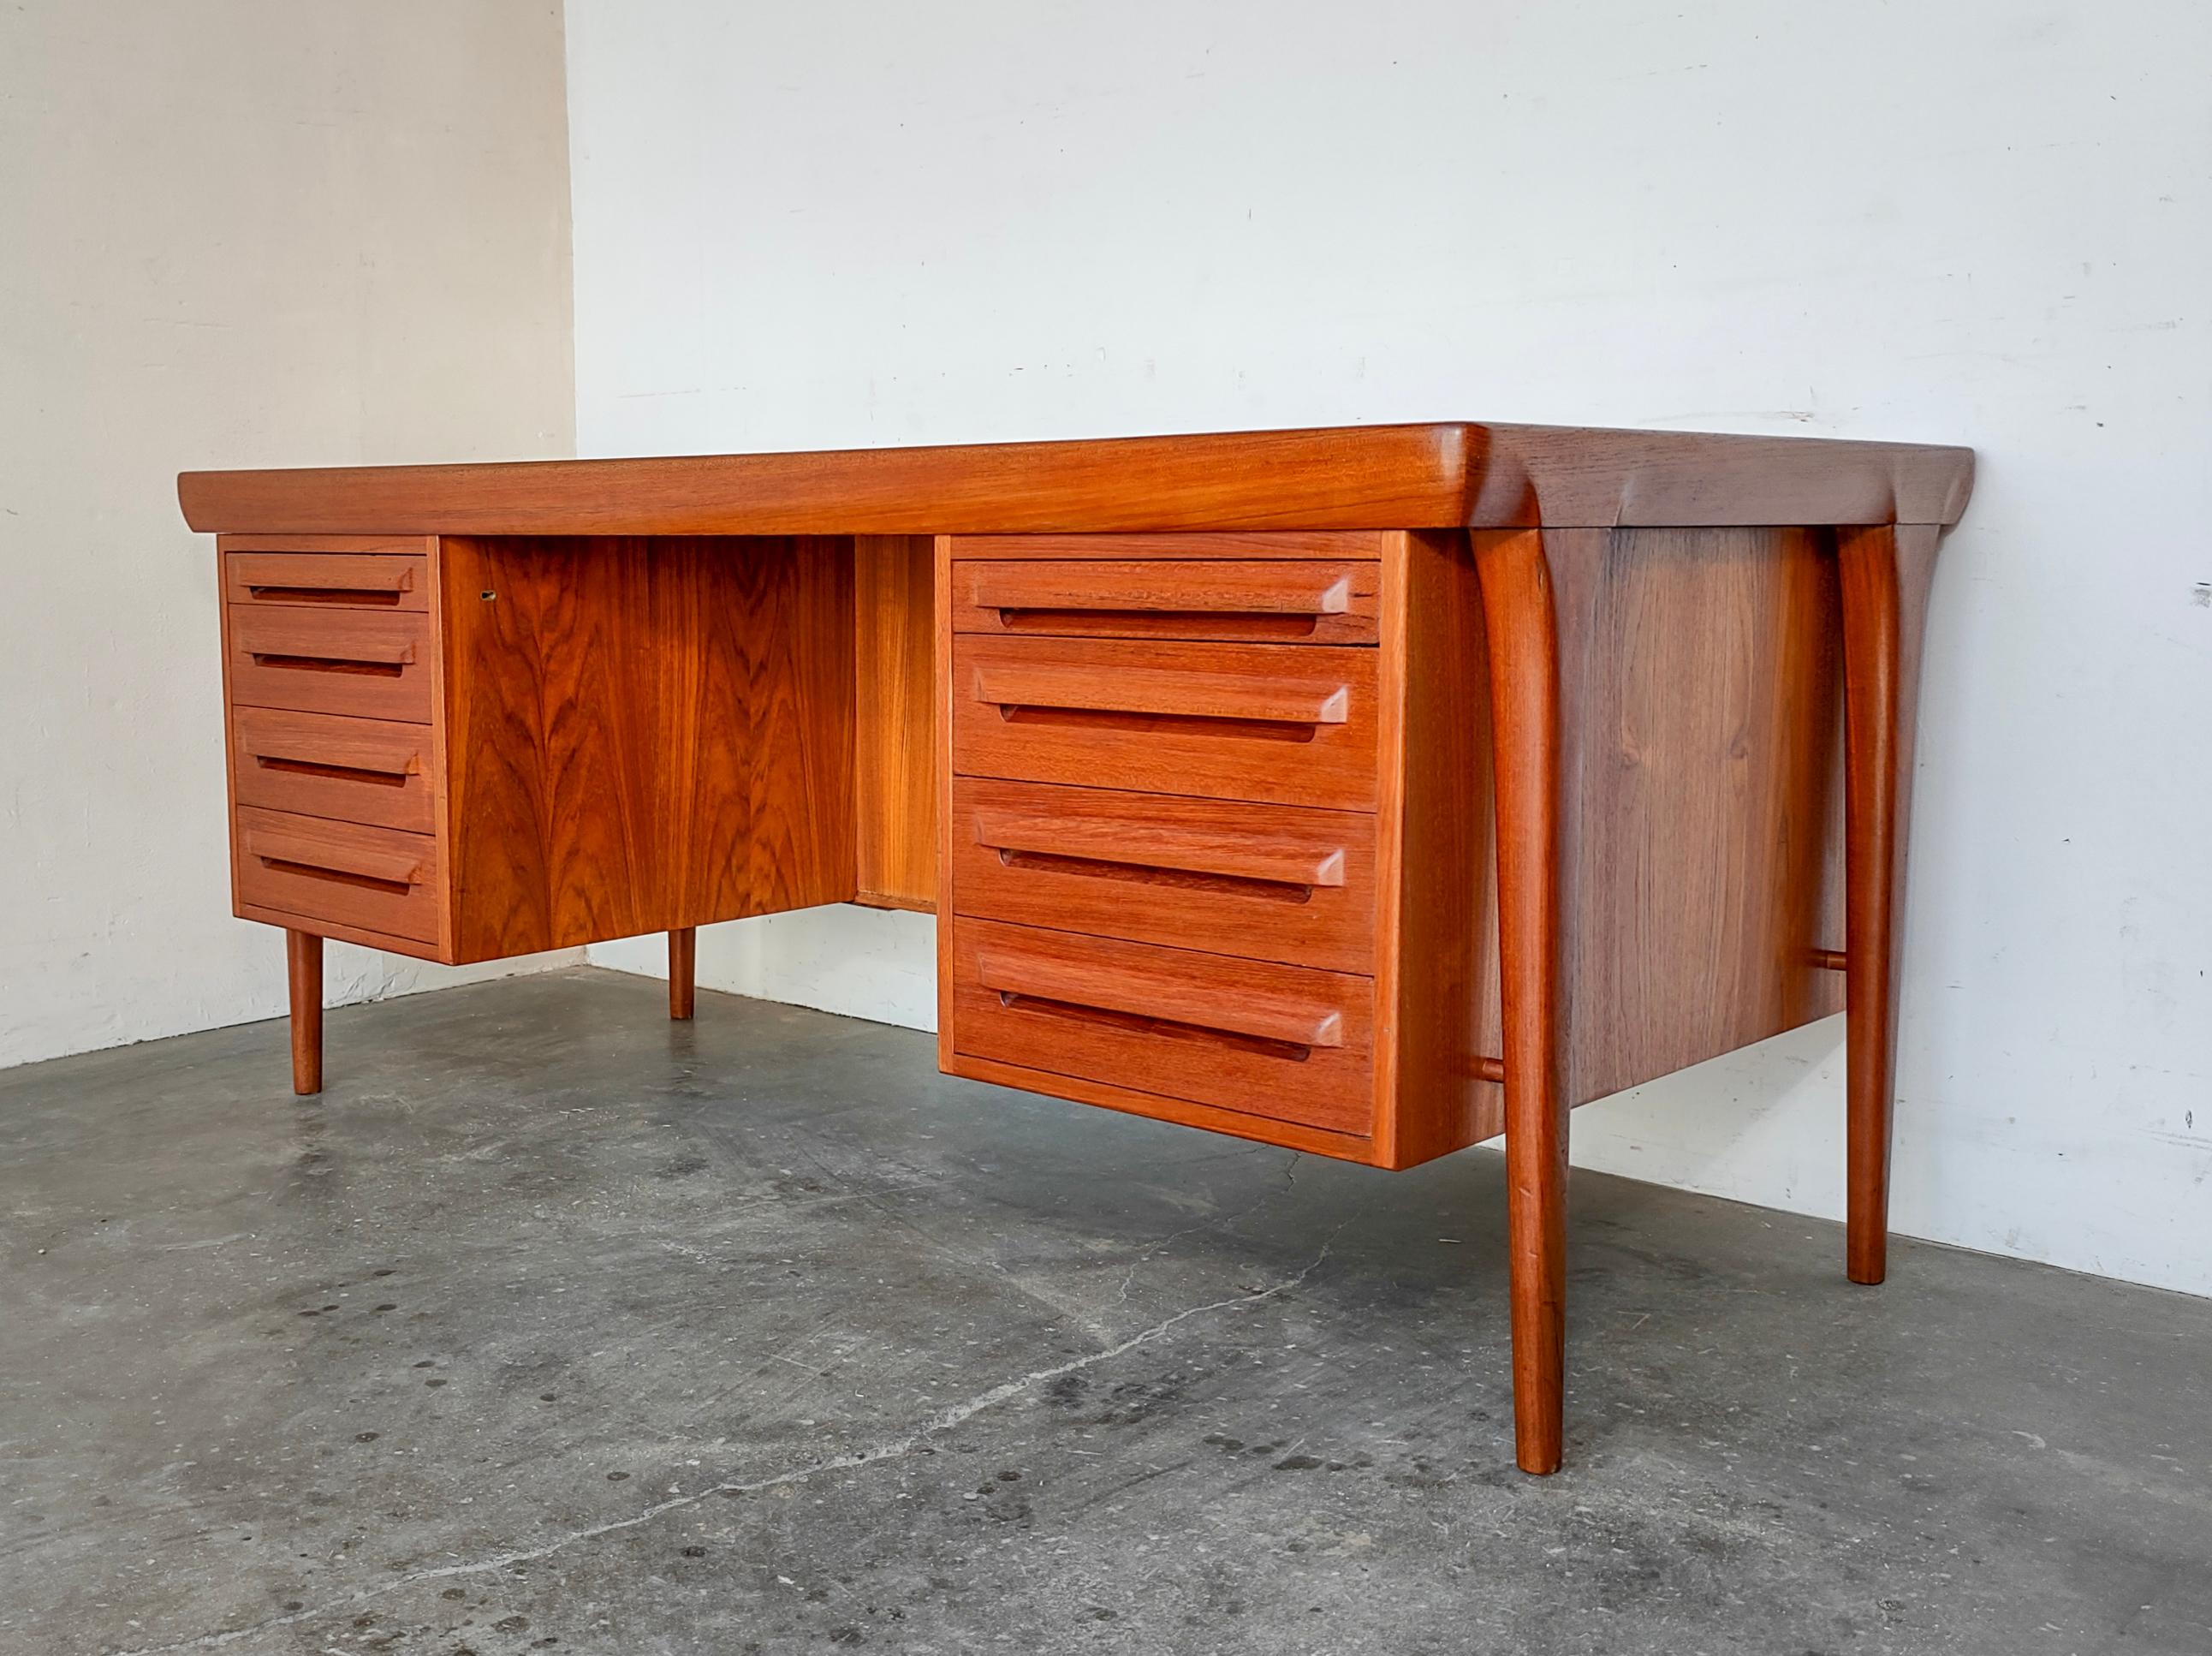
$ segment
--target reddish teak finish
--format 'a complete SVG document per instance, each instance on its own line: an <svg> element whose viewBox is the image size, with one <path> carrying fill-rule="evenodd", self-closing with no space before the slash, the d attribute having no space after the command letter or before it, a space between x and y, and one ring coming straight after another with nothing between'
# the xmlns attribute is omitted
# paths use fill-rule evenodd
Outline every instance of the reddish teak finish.
<svg viewBox="0 0 2212 1656"><path fill-rule="evenodd" d="M1898 951L1914 730L1910 715L1916 700L1925 607L1938 537L1933 526L1911 526L1845 530L1838 536L1844 617L1847 897L1845 965L1850 1015L1847 1020L1848 1166L1847 1247L1849 1275L1856 1282L1875 1285L1885 1279Z"/></svg>
<svg viewBox="0 0 2212 1656"><path fill-rule="evenodd" d="M672 929L668 934L670 1017L683 1022L694 1018L696 965L696 928L688 927Z"/></svg>
<svg viewBox="0 0 2212 1656"><path fill-rule="evenodd" d="M289 1006L294 1092L301 1097L319 1093L322 1087L322 1028L323 939L316 935L295 929L286 930Z"/></svg>
<svg viewBox="0 0 2212 1656"><path fill-rule="evenodd" d="M1553 585L1540 532L1477 534L1474 549L1487 621L1498 823L1498 924L1506 1038L1503 1058L1507 1118L1508 1217L1516 1397L1517 1458L1522 1470L1542 1474L1556 1470L1561 1458L1565 1268L1566 1107L1559 999L1560 826L1559 665Z"/></svg>
<svg viewBox="0 0 2212 1656"><path fill-rule="evenodd" d="M179 495L193 527L219 532L235 911L286 930L297 1090L321 1087L321 940L326 936L450 962L666 931L672 1018L691 1017L697 925L841 899L939 912L940 1062L948 1071L1382 1167L1401 1167L1505 1133L1518 1464L1549 1472L1563 1452L1567 1114L1572 1106L1847 1008L1849 1275L1883 1276L1900 910L1916 689L1936 540L1966 507L1972 456L1949 447L1448 423L1423 425L845 453L184 475Z"/></svg>

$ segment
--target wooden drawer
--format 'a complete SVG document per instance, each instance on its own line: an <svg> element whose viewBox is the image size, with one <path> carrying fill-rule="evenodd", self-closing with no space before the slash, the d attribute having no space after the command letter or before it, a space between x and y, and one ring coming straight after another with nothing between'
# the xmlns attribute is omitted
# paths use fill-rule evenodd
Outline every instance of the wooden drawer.
<svg viewBox="0 0 2212 1656"><path fill-rule="evenodd" d="M1376 642L1379 564L1370 561L1152 559L1138 561L965 560L951 564L951 622L955 632L1323 643L1371 644Z"/></svg>
<svg viewBox="0 0 2212 1656"><path fill-rule="evenodd" d="M235 894L239 905L429 943L437 942L441 870L434 837L240 806L234 814Z"/></svg>
<svg viewBox="0 0 2212 1656"><path fill-rule="evenodd" d="M233 798L239 804L425 833L434 831L435 781L431 726L240 706L232 711Z"/></svg>
<svg viewBox="0 0 2212 1656"><path fill-rule="evenodd" d="M230 603L255 606L325 606L410 611L428 610L427 558L422 554L362 553L324 553L304 551L228 551L223 558L225 598Z"/></svg>
<svg viewBox="0 0 2212 1656"><path fill-rule="evenodd" d="M961 777L952 786L949 880L951 911L957 914L1361 974L1375 971L1373 815Z"/></svg>
<svg viewBox="0 0 2212 1656"><path fill-rule="evenodd" d="M954 639L951 680L953 769L956 774L1371 811L1376 799L1376 651L1353 648L967 636Z"/></svg>
<svg viewBox="0 0 2212 1656"><path fill-rule="evenodd" d="M956 916L951 922L951 1042L954 1053L1340 1132L1366 1135L1372 1126L1372 983L1369 978Z"/></svg>
<svg viewBox="0 0 2212 1656"><path fill-rule="evenodd" d="M418 722L430 721L433 703L428 615L425 612L377 612L336 607L272 606L265 609L234 605L228 606L229 696L234 703Z"/></svg>

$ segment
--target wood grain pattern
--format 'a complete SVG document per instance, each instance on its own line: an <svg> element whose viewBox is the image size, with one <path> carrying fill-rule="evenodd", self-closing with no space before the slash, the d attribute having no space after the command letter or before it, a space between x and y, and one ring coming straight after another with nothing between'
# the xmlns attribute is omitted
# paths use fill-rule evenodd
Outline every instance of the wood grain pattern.
<svg viewBox="0 0 2212 1656"><path fill-rule="evenodd" d="M459 960L485 959L849 898L855 894L854 589L849 546L842 541L484 540L462 538L443 544L451 851Z"/></svg>
<svg viewBox="0 0 2212 1656"><path fill-rule="evenodd" d="M1376 795L1375 652L1359 648L966 636L952 641L954 769L963 774L1345 809L1372 809Z"/></svg>
<svg viewBox="0 0 2212 1656"><path fill-rule="evenodd" d="M1847 916L1846 928L1847 1272L1856 1283L1876 1284L1885 1280L1899 959L1917 690L1927 598L1938 541L1933 528L1848 530L1838 536L1845 683Z"/></svg>
<svg viewBox="0 0 2212 1656"><path fill-rule="evenodd" d="M426 725L240 706L232 710L233 798L237 803L430 834L435 831L435 762L431 728Z"/></svg>
<svg viewBox="0 0 2212 1656"><path fill-rule="evenodd" d="M1386 594L1380 699L1379 932L1375 942L1382 1027L1378 1038L1376 1161L1384 1166L1410 1167L1504 1130L1504 1091L1484 1068L1501 1050L1490 698L1480 582L1464 535L1424 531L1399 537L1383 561Z"/></svg>
<svg viewBox="0 0 2212 1656"><path fill-rule="evenodd" d="M952 783L949 892L951 913L1370 975L1375 970L1375 818L1366 814L962 777Z"/></svg>
<svg viewBox="0 0 2212 1656"><path fill-rule="evenodd" d="M1547 1475L1560 1464L1563 1441L1567 1134L1559 971L1560 764L1559 668L1553 587L1541 535L1523 532L1473 537L1489 647L1497 813L1499 945L1503 1011L1509 1238L1517 1463L1524 1471Z"/></svg>
<svg viewBox="0 0 2212 1656"><path fill-rule="evenodd" d="M1147 560L968 560L955 563L954 631L1014 636L1061 636L1370 645L1376 641L1377 567L1372 561L1151 559Z"/></svg>
<svg viewBox="0 0 2212 1656"><path fill-rule="evenodd" d="M1469 527L1673 527L1955 522L1965 509L1973 478L1973 451L1953 447L1583 428L1493 425L1478 429L1490 438L1462 522Z"/></svg>
<svg viewBox="0 0 2212 1656"><path fill-rule="evenodd" d="M1342 1132L1365 1135L1371 1126L1372 987L1370 979L1137 943L963 918L952 927L953 997L951 1017L957 1053Z"/></svg>
<svg viewBox="0 0 2212 1656"><path fill-rule="evenodd" d="M856 702L854 737L857 902L873 906L933 912L938 905L937 812L939 795L934 603L935 545L930 537L860 537L854 542Z"/></svg>
<svg viewBox="0 0 2212 1656"><path fill-rule="evenodd" d="M1797 439L1447 423L1441 423L825 453L181 474L178 495L193 528L233 532L411 532L482 535L717 535L1006 533L1138 531L1955 521L1972 482L1972 454L1963 449Z"/></svg>
<svg viewBox="0 0 2212 1656"><path fill-rule="evenodd" d="M303 1097L320 1093L323 1084L323 982L324 939L319 935L294 928L286 929L289 1017L294 1093Z"/></svg>
<svg viewBox="0 0 2212 1656"><path fill-rule="evenodd" d="M1840 928L1826 870L1842 825L1833 785L1840 737L1835 562L1818 533L1775 529L1546 531L1547 564L1556 594L1567 860L1561 930L1569 1005L1565 1091L1577 1105L1839 1011L1842 985L1815 965L1812 951Z"/></svg>

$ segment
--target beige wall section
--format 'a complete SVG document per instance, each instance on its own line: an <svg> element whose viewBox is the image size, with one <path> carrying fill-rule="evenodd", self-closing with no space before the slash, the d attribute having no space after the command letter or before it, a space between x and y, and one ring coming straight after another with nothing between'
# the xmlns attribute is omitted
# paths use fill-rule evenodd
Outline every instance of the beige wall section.
<svg viewBox="0 0 2212 1656"><path fill-rule="evenodd" d="M561 7L519 0L33 0L0 9L0 1065L277 1014L284 1000L278 935L229 916L212 543L187 532L174 505L173 474L185 467L554 455L574 452L569 214ZM354 1000L453 980L457 973L334 946L328 976L333 1000Z"/></svg>

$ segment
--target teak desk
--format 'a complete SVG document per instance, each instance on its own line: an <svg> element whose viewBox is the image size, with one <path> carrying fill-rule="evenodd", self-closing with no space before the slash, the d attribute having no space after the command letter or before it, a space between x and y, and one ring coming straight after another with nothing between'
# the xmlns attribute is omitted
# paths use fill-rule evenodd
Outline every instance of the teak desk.
<svg viewBox="0 0 2212 1656"><path fill-rule="evenodd" d="M322 939L462 963L666 930L672 1016L690 1016L696 926L842 900L938 912L943 1069L1391 1169L1505 1133L1518 1464L1547 1473L1560 1463L1567 1109L1848 1007L1849 1275L1883 1278L1899 906L1922 624L1938 535L1965 508L1973 457L1960 448L1461 423L1408 426L823 454L219 473L179 478L185 519L220 535L235 912L288 933L295 1087L320 1088Z"/></svg>

